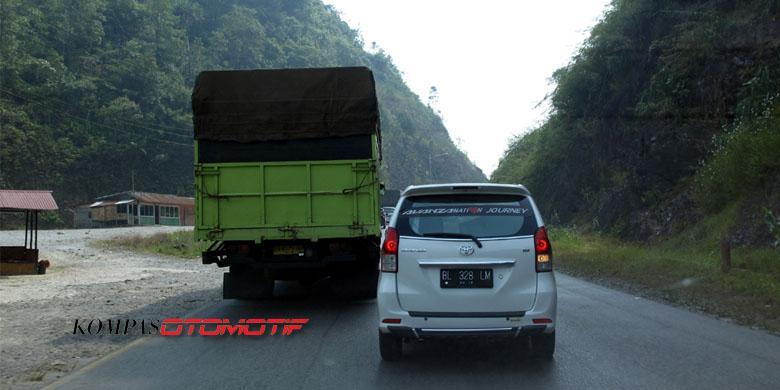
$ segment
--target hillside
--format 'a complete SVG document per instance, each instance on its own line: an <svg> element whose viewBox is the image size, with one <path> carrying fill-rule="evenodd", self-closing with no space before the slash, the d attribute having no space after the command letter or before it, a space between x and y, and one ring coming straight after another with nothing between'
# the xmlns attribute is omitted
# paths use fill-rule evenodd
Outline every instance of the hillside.
<svg viewBox="0 0 780 390"><path fill-rule="evenodd" d="M738 244L770 244L779 238L780 212L780 36L779 3L773 0L727 1L616 0L569 64L552 75L556 86L550 97L552 112L542 125L511 143L491 180L499 182L523 182L534 192L550 222L568 225L575 225L635 240L672 237L684 232L683 240L703 241L710 248L725 235Z"/></svg>
<svg viewBox="0 0 780 390"><path fill-rule="evenodd" d="M383 174L388 189L431 180L427 155L448 153L432 162L436 180L485 181L484 175L453 144L439 117L405 85L399 72L385 52L367 53L358 36L332 9L315 0L236 0L215 2L204 0L164 0L149 2L129 0L31 1L7 0L0 7L0 184L1 188L53 189L62 209L89 202L96 196L134 188L149 191L192 195L192 124L189 104L192 84L199 70L339 66L369 66L374 72L378 87L384 143Z"/></svg>

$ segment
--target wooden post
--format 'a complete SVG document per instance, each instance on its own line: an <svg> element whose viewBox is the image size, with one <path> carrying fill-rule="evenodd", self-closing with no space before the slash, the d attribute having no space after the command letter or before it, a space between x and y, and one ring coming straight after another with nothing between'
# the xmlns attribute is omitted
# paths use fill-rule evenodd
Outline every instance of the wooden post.
<svg viewBox="0 0 780 390"><path fill-rule="evenodd" d="M27 248L28 238L28 233L30 221L30 215L29 210L25 210L25 245L24 243L25 249Z"/></svg>
<svg viewBox="0 0 780 390"><path fill-rule="evenodd" d="M731 267L731 246L730 242L726 237L720 242L721 264L721 271L724 273L728 273Z"/></svg>

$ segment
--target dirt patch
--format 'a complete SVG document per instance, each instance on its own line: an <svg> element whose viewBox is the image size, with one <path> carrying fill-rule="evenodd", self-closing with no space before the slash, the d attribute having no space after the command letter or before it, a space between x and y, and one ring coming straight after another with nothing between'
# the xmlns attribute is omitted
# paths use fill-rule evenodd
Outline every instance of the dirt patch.
<svg viewBox="0 0 780 390"><path fill-rule="evenodd" d="M202 265L198 259L183 259L158 255L106 250L89 244L93 240L105 240L128 235L147 235L184 229L157 226L108 229L45 231L39 232L40 257L52 261L46 275L0 276L0 388L36 388L51 382L73 370L140 337L155 337L136 333L132 335L73 335L75 319L158 319L181 315L221 300L221 270L215 267ZM3 231L0 235L0 245L15 245L24 240L24 231Z"/></svg>

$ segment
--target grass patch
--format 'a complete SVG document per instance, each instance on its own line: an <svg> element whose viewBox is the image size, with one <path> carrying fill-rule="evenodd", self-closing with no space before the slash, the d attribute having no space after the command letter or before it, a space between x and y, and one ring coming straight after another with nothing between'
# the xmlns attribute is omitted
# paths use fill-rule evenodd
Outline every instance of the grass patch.
<svg viewBox="0 0 780 390"><path fill-rule="evenodd" d="M669 242L651 246L633 243L624 243L607 236L591 233L581 233L568 229L551 229L551 238L555 255L556 266L564 272L588 278L627 283L649 289L651 294L681 304L694 307L713 314L733 318L743 324L754 325L776 332L780 332L780 251L771 248L761 249L735 248L732 252L732 270L725 274L720 271L720 257L718 243L709 241Z"/></svg>
<svg viewBox="0 0 780 390"><path fill-rule="evenodd" d="M201 254L207 247L209 243L195 241L193 231L177 231L175 232L165 233L161 232L148 236L135 235L100 241L96 245L109 249L120 249L146 253L160 254L190 259L195 258L199 258Z"/></svg>

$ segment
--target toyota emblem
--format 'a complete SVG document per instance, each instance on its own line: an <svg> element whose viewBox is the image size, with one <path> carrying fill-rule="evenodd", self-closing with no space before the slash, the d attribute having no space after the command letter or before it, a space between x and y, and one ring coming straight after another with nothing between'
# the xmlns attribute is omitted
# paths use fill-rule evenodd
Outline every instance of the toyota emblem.
<svg viewBox="0 0 780 390"><path fill-rule="evenodd" d="M461 245L459 249L461 255L465 256L469 256L474 254L475 250L473 246L471 245Z"/></svg>

